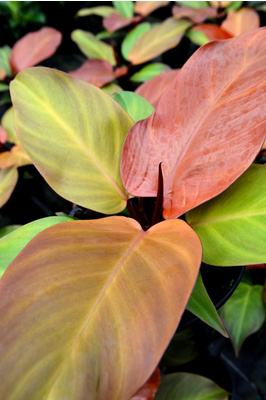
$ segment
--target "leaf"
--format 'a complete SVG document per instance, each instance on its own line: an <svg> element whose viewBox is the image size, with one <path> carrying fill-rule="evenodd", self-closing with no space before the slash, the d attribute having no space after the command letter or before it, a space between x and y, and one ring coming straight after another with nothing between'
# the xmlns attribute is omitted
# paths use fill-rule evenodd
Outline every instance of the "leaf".
<svg viewBox="0 0 266 400"><path fill-rule="evenodd" d="M178 329L171 340L161 360L160 365L163 367L167 367L180 366L184 364L188 363L196 358L199 354L199 347L194 337L198 334L191 328L187 328L185 329Z"/></svg>
<svg viewBox="0 0 266 400"><path fill-rule="evenodd" d="M129 400L153 400L156 393L158 389L160 382L160 371L158 366L152 375L142 388Z"/></svg>
<svg viewBox="0 0 266 400"><path fill-rule="evenodd" d="M118 85L114 83L111 83L107 85L103 87L102 86L102 90L111 96L114 96L115 94L120 92L124 90Z"/></svg>
<svg viewBox="0 0 266 400"><path fill-rule="evenodd" d="M210 5L216 8L224 8L228 7L233 3L235 2L231 1L209 1Z"/></svg>
<svg viewBox="0 0 266 400"><path fill-rule="evenodd" d="M10 62L13 72L16 73L33 66L53 55L60 44L62 40L62 34L57 30L53 28L48 27L44 27L38 31L29 33L16 42L12 49L11 53Z"/></svg>
<svg viewBox="0 0 266 400"><path fill-rule="evenodd" d="M258 14L255 10L245 7L244 7L237 11L230 10L226 18L221 25L222 29L228 32L233 36L238 36L260 27L260 19Z"/></svg>
<svg viewBox="0 0 266 400"><path fill-rule="evenodd" d="M1 277L9 265L15 258L23 249L37 234L46 229L56 224L61 223L67 221L72 221L73 218L66 216L62 217L52 216L33 221L19 228L5 236L0 239L0 277Z"/></svg>
<svg viewBox="0 0 266 400"><path fill-rule="evenodd" d="M1 238L7 235L20 227L22 226L20 225L9 225L7 226L6 226L0 229L0 238Z"/></svg>
<svg viewBox="0 0 266 400"><path fill-rule="evenodd" d="M136 221L128 218L115 216L97 220L75 221L58 224L39 233L21 252L6 271L0 282L1 303L0 308L0 321L2 337L0 350L1 400L29 398L64 398L78 400L86 398L89 392L90 400L129 399L147 380L155 368L178 324L196 279L201 259L201 245L196 233L182 220L163 221L144 232Z"/></svg>
<svg viewBox="0 0 266 400"><path fill-rule="evenodd" d="M10 85L4 84L0 82L0 92L8 91L9 90L9 86ZM1 73L1 66L0 68L0 75Z"/></svg>
<svg viewBox="0 0 266 400"><path fill-rule="evenodd" d="M11 144L12 143L19 145L19 142L17 138L14 123L14 111L13 107L10 107L4 114L1 120L1 124L5 130L8 136L8 140Z"/></svg>
<svg viewBox="0 0 266 400"><path fill-rule="evenodd" d="M137 122L128 133L124 144L121 162L121 175L124 186L131 195L145 197L155 197L157 193L157 184L158 166L161 162L164 181L164 210L163 214L165 219L174 218L219 194L231 184L246 170L260 150L265 138L265 125L264 112L265 98L263 94L266 83L264 77L266 66L264 59L266 29L263 28L230 40L212 42L198 49L179 72L173 84L169 86L161 98L154 113L146 120Z"/></svg>
<svg viewBox="0 0 266 400"><path fill-rule="evenodd" d="M0 145L2 142L2 144L6 143L8 138L7 134L5 130L1 125L0 128Z"/></svg>
<svg viewBox="0 0 266 400"><path fill-rule="evenodd" d="M113 1L113 4L116 10L122 15L126 18L132 18L134 14L134 2L132 1L126 0L128 1Z"/></svg>
<svg viewBox="0 0 266 400"><path fill-rule="evenodd" d="M192 8L188 6L189 7L180 7L175 5L172 9L172 12L175 19L188 18L193 22L196 23L201 23L207 19L211 17L215 17L217 16L217 12L214 8L210 7L202 8Z"/></svg>
<svg viewBox="0 0 266 400"><path fill-rule="evenodd" d="M93 59L99 59L108 61L112 66L116 65L116 61L114 55L112 47L109 45L96 38L92 33L77 29L71 33L71 39L76 43L83 54L87 57Z"/></svg>
<svg viewBox="0 0 266 400"><path fill-rule="evenodd" d="M199 274L194 288L186 308L192 313L204 322L220 333L222 336L229 337L212 302L207 292L202 280L201 274Z"/></svg>
<svg viewBox="0 0 266 400"><path fill-rule="evenodd" d="M208 39L208 41L219 40L229 39L233 37L230 33L226 31L219 26L215 24L204 24L204 23L196 26L192 28L189 32L190 36L189 36L191 40L193 40L195 36L192 36L193 34L195 35L195 32L200 32L204 34ZM198 44L197 41L196 44Z"/></svg>
<svg viewBox="0 0 266 400"><path fill-rule="evenodd" d="M137 88L135 92L149 101L149 103L156 107L161 97L171 83L173 83L179 72L179 69L172 69L174 70L165 71L148 81L144 83Z"/></svg>
<svg viewBox="0 0 266 400"><path fill-rule="evenodd" d="M151 24L147 22L145 22L140 24L131 30L125 37L121 45L121 51L123 56L125 60L129 61L129 53L138 39L144 35L144 33L145 33L151 29Z"/></svg>
<svg viewBox="0 0 266 400"><path fill-rule="evenodd" d="M168 5L171 2L167 1L136 1L135 4L135 12L140 14L145 17L146 16L150 14L157 9Z"/></svg>
<svg viewBox="0 0 266 400"><path fill-rule="evenodd" d="M216 383L207 378L202 376L189 373L175 373L163 376L162 375L161 383L158 391L155 397L155 400L214 400L228 400L228 393L217 385Z"/></svg>
<svg viewBox="0 0 266 400"><path fill-rule="evenodd" d="M114 100L118 102L131 117L132 118L134 122L144 119L150 116L154 110L154 107L145 99L137 94L133 92L125 91L120 92L114 95Z"/></svg>
<svg viewBox="0 0 266 400"><path fill-rule="evenodd" d="M238 287L230 298L222 308L221 316L231 339L233 343L236 355L238 355L240 349L245 339L252 334L258 331L265 321L266 311L262 296L263 290L263 285L250 285L241 281Z"/></svg>
<svg viewBox="0 0 266 400"><path fill-rule="evenodd" d="M204 32L200 31L201 30L196 30L192 28L186 34L187 37L194 43L199 46L205 45L206 44L210 41Z"/></svg>
<svg viewBox="0 0 266 400"><path fill-rule="evenodd" d="M185 20L179 20L177 21L173 18L168 18L163 22L159 25L142 35L135 43L128 55L129 59L133 65L137 65L152 59L163 53L168 50L176 46L181 40L185 32L191 25L191 23Z"/></svg>
<svg viewBox="0 0 266 400"><path fill-rule="evenodd" d="M237 10L242 6L243 2L244 1L231 1L229 5L226 7L226 11L229 12L231 10Z"/></svg>
<svg viewBox="0 0 266 400"><path fill-rule="evenodd" d="M97 7L85 8L84 8L78 11L76 15L76 17L83 17L87 16L94 15L100 16L105 18L110 16L111 14L115 12L115 10L113 7L107 6L95 6Z"/></svg>
<svg viewBox="0 0 266 400"><path fill-rule="evenodd" d="M125 209L128 196L122 185L119 171L120 165L120 156L125 137L133 122L126 112L109 96L94 86L76 79L64 73L46 68L32 68L20 74L11 82L11 92L16 115L15 121L16 129L22 145L37 168L47 181L50 186L63 197L77 204L96 211L109 214L117 213ZM43 151L48 146L50 151Z"/></svg>
<svg viewBox="0 0 266 400"><path fill-rule="evenodd" d="M145 66L135 73L130 77L130 81L137 82L144 82L149 80L157 76L162 73L162 72L171 70L171 69L168 65L161 63L152 63Z"/></svg>
<svg viewBox="0 0 266 400"><path fill-rule="evenodd" d="M254 164L224 192L217 197L187 213L186 218L191 227L198 233L203 245L203 261L208 264L223 266L255 264L265 263L266 259L266 251L265 247L266 237L265 222L266 224L266 166Z"/></svg>
<svg viewBox="0 0 266 400"><path fill-rule="evenodd" d="M0 169L0 207L2 207L9 199L16 185L18 178L18 173L17 168L15 166L8 168L4 169Z"/></svg>
<svg viewBox="0 0 266 400"><path fill-rule="evenodd" d="M13 166L21 167L23 166L32 164L32 163L28 156L22 147L18 145L16 145L12 147L10 151L5 151L1 153L0 154L0 168L4 168L3 169L12 167Z"/></svg>
<svg viewBox="0 0 266 400"><path fill-rule="evenodd" d="M4 71L4 76L3 74L2 79L4 79L6 75L10 77L12 74L10 63L11 48L9 46L5 46L0 48L0 66L3 71Z"/></svg>
<svg viewBox="0 0 266 400"><path fill-rule="evenodd" d="M177 4L183 6L189 7L197 9L205 8L209 7L209 5L207 1L176 1ZM211 1L210 3L212 3Z"/></svg>
<svg viewBox="0 0 266 400"><path fill-rule="evenodd" d="M112 13L111 15L103 20L103 25L108 31L112 33L124 27L128 26L132 24L136 24L142 19L138 16L130 18L124 17L123 15L115 13Z"/></svg>
<svg viewBox="0 0 266 400"><path fill-rule="evenodd" d="M91 59L84 62L82 66L74 71L69 72L70 75L76 78L92 84L98 87L101 87L115 79L115 74L112 65L107 61L96 59Z"/></svg>

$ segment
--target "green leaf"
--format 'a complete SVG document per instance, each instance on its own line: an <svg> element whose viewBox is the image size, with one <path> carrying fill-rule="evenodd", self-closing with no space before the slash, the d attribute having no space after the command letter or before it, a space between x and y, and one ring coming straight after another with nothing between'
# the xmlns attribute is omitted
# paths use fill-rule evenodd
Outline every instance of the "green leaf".
<svg viewBox="0 0 266 400"><path fill-rule="evenodd" d="M223 266L258 264L265 263L266 257L266 231L265 227L266 223L266 166L254 164L224 192L215 198L186 213L186 220L197 233L202 241L203 249L203 261L208 264Z"/></svg>
<svg viewBox="0 0 266 400"><path fill-rule="evenodd" d="M229 12L231 10L237 10L241 8L243 1L233 1L227 8L226 6L226 11Z"/></svg>
<svg viewBox="0 0 266 400"><path fill-rule="evenodd" d="M228 335L218 314L207 292L202 279L201 274L199 274L194 288L188 303L187 305L187 309L196 316L217 331L223 336L228 337Z"/></svg>
<svg viewBox="0 0 266 400"><path fill-rule="evenodd" d="M171 340L165 352L161 361L161 366L177 366L188 363L196 358L199 354L199 350L198 345L195 339L195 335L192 328L189 328L179 331L179 328Z"/></svg>
<svg viewBox="0 0 266 400"><path fill-rule="evenodd" d="M113 83L110 83L101 88L102 90L108 94L113 97L115 94L120 92L124 90L118 85L112 82Z"/></svg>
<svg viewBox="0 0 266 400"><path fill-rule="evenodd" d="M176 373L162 376L161 383L158 391L154 399L155 400L214 400L228 400L228 393L217 385L212 381L205 377L193 374L187 373Z"/></svg>
<svg viewBox="0 0 266 400"><path fill-rule="evenodd" d="M172 69L167 65L162 63L153 63L148 65L147 65L134 74L130 77L130 81L137 82L144 82L149 80L155 77L164 71Z"/></svg>
<svg viewBox="0 0 266 400"><path fill-rule="evenodd" d="M106 18L108 17L113 13L117 11L112 7L108 6L96 6L98 7L84 8L82 9L77 12L76 17L83 17L93 15L102 16L100 17Z"/></svg>
<svg viewBox="0 0 266 400"><path fill-rule="evenodd" d="M9 46L5 46L0 48L0 67L5 71L7 76L11 76L12 74L10 63L11 48Z"/></svg>
<svg viewBox="0 0 266 400"><path fill-rule="evenodd" d="M131 117L134 121L135 122L142 120L150 116L154 110L154 107L145 99L139 95L133 92L123 91L118 93L117 93L113 96L114 100L118 102Z"/></svg>
<svg viewBox="0 0 266 400"><path fill-rule="evenodd" d="M0 238L1 238L5 236L14 231L20 227L22 226L20 225L10 225L6 226L0 229ZM1 243L1 240L0 242ZM1 245L0 246L1 248Z"/></svg>
<svg viewBox="0 0 266 400"><path fill-rule="evenodd" d="M53 226L39 233L21 252L6 271L0 282L0 327L1 335L0 360L1 400L22 399L114 400L130 399L152 374L177 327L196 279L201 261L201 245L198 236L184 221L175 219L158 223L145 232L135 220L123 217L115 216L96 220L72 221Z"/></svg>
<svg viewBox="0 0 266 400"><path fill-rule="evenodd" d="M209 42L210 41L206 35L206 34L201 31L196 30L192 29L186 32L186 36L194 43L199 46L201 46Z"/></svg>
<svg viewBox="0 0 266 400"><path fill-rule="evenodd" d="M209 7L209 5L207 1L175 1L175 3L180 4L178 5L194 8L204 8Z"/></svg>
<svg viewBox="0 0 266 400"><path fill-rule="evenodd" d="M71 39L77 44L79 48L88 58L95 59L99 59L108 61L112 66L116 65L116 61L114 55L112 47L98 39L92 33L77 29L71 33Z"/></svg>
<svg viewBox="0 0 266 400"><path fill-rule="evenodd" d="M70 217L65 217L53 216L34 221L23 226L19 228L5 236L0 239L0 276L1 278L6 269L9 265L27 244L40 232L51 226L62 222L74 220Z"/></svg>
<svg viewBox="0 0 266 400"><path fill-rule="evenodd" d="M9 90L9 86L6 84L4 84L0 82L0 92L1 92Z"/></svg>
<svg viewBox="0 0 266 400"><path fill-rule="evenodd" d="M266 315L266 311L262 296L263 292L263 285L251 285L241 282L230 298L221 309L221 316L231 339L233 343L236 354L237 355L245 339L252 334L258 331L265 321Z"/></svg>
<svg viewBox="0 0 266 400"><path fill-rule="evenodd" d="M117 11L122 15L127 18L132 18L134 14L134 2L132 1L126 0L128 1L113 1L113 4Z"/></svg>
<svg viewBox="0 0 266 400"><path fill-rule="evenodd" d="M14 123L14 108L12 107L10 107L4 114L1 120L1 124L7 133L8 137L8 140L10 143L19 144L16 133Z"/></svg>
<svg viewBox="0 0 266 400"><path fill-rule="evenodd" d="M74 203L99 212L110 214L118 213L125 208L128 196L123 187L120 176L120 160L122 148L127 132L133 124L133 120L111 97L98 88L85 82L76 79L64 73L46 68L33 68L28 69L17 75L11 84L12 98L15 110L15 126L22 145L37 168L53 189L63 197Z"/></svg>
<svg viewBox="0 0 266 400"><path fill-rule="evenodd" d="M131 30L125 37L122 43L121 47L121 51L123 56L125 60L129 61L129 53L134 45L140 37L144 35L144 33L145 33L151 29L151 24L147 22L145 22L140 24Z"/></svg>

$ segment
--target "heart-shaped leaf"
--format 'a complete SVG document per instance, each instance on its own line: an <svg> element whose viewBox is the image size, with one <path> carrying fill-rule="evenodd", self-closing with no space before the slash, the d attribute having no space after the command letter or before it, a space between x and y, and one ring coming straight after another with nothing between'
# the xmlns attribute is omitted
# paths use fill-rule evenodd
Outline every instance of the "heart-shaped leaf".
<svg viewBox="0 0 266 400"><path fill-rule="evenodd" d="M16 166L12 166L12 167L4 169L0 169L0 207L2 207L9 199L16 185L18 178L18 173L17 168Z"/></svg>
<svg viewBox="0 0 266 400"><path fill-rule="evenodd" d="M53 216L34 221L25 225L21 227L15 231L1 238L0 243L0 276L1 278L6 269L9 265L27 244L39 233L45 229L59 223L73 220L73 218L65 216Z"/></svg>
<svg viewBox="0 0 266 400"><path fill-rule="evenodd" d="M147 120L137 122L128 133L123 149L121 165L122 180L127 191L133 195L146 197L157 196L158 167L161 162L164 181L164 218L174 218L215 196L223 191L245 171L255 158L265 139L265 83L264 75L266 71L265 55L266 29L262 28L230 40L212 42L198 49L180 71L173 84L169 87L161 98L155 112Z"/></svg>
<svg viewBox="0 0 266 400"><path fill-rule="evenodd" d="M92 33L77 29L72 32L71 37L74 42L78 45L79 49L83 52L86 57L93 59L99 59L108 61L112 66L116 65L116 62L112 47L98 39Z"/></svg>
<svg viewBox="0 0 266 400"><path fill-rule="evenodd" d="M131 117L134 121L135 122L146 118L150 116L154 110L154 107L145 99L139 95L133 92L123 91L114 95L114 100L118 102Z"/></svg>
<svg viewBox="0 0 266 400"><path fill-rule="evenodd" d="M250 31L256 29L260 27L260 18L257 12L250 8L244 7L237 11L230 10L225 20L222 22L221 27L232 35L237 36Z"/></svg>
<svg viewBox="0 0 266 400"><path fill-rule="evenodd" d="M152 59L163 53L168 50L176 46L181 40L185 32L192 24L188 21L180 19L178 21L173 18L168 18L163 22L159 25L151 29L140 37L135 43L128 55L128 58L134 66Z"/></svg>
<svg viewBox="0 0 266 400"><path fill-rule="evenodd" d="M119 170L121 149L126 135L133 122L129 115L109 96L101 90L92 85L78 80L64 73L46 68L34 68L22 72L11 82L11 93L16 115L15 120L16 129L22 145L40 172L51 186L62 196L76 204L107 214L118 213L125 208L128 197L122 185Z"/></svg>
<svg viewBox="0 0 266 400"><path fill-rule="evenodd" d="M216 383L205 377L193 374L187 373L176 373L163 376L161 382L159 389L155 397L155 400L214 400L228 400L228 393L217 385Z"/></svg>
<svg viewBox="0 0 266 400"><path fill-rule="evenodd" d="M222 309L221 316L231 339L233 343L236 354L237 356L245 339L252 334L259 330L266 318L266 311L262 296L263 292L263 285L250 285L241 281L238 287L230 298L225 304Z"/></svg>
<svg viewBox="0 0 266 400"><path fill-rule="evenodd" d="M80 400L88 397L93 400L129 399L145 383L156 367L179 322L195 282L201 261L201 243L194 231L182 220L163 221L144 232L135 220L116 216L97 220L75 221L58 224L39 233L22 251L7 269L0 282L0 324L1 328L0 365L1 400L22 399L66 398L70 400Z"/></svg>
<svg viewBox="0 0 266 400"><path fill-rule="evenodd" d="M266 231L265 227L266 221L266 166L254 164L235 182L226 191L215 198L191 211L186 214L186 220L199 236L203 245L203 261L208 264L223 266L257 264L266 262Z"/></svg>
<svg viewBox="0 0 266 400"><path fill-rule="evenodd" d="M28 33L18 41L16 43L12 49L10 60L13 72L16 73L25 69L33 66L53 55L60 44L62 39L62 34L57 30L53 28L48 27L44 27L38 31Z"/></svg>

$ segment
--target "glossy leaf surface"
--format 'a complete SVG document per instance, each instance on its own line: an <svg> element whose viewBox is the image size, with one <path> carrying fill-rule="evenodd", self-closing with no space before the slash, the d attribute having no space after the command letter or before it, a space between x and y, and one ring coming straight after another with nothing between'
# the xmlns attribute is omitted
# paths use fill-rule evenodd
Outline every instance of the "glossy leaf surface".
<svg viewBox="0 0 266 400"><path fill-rule="evenodd" d="M260 27L260 19L258 13L254 10L250 8L244 7L237 11L230 10L225 20L222 22L221 27L232 35L237 36L258 28Z"/></svg>
<svg viewBox="0 0 266 400"><path fill-rule="evenodd" d="M0 350L1 400L19 400L27 398L82 400L89 395L91 400L129 399L145 383L156 367L171 337L175 331L195 282L201 259L201 244L196 234L184 221L178 220L165 221L144 232L135 220L117 216L97 220L75 221L58 224L38 234L17 257L6 271L0 282L1 303L0 307L2 340Z"/></svg>
<svg viewBox="0 0 266 400"><path fill-rule="evenodd" d="M114 95L114 100L118 102L131 117L132 118L134 122L144 119L150 116L154 110L154 108L147 100L135 93L133 92L123 91Z"/></svg>
<svg viewBox="0 0 266 400"><path fill-rule="evenodd" d="M73 41L77 44L79 48L88 58L95 59L99 59L108 61L112 65L116 65L116 61L114 56L112 47L98 39L92 33L77 29L72 32L71 37Z"/></svg>
<svg viewBox="0 0 266 400"><path fill-rule="evenodd" d="M262 28L231 40L212 42L198 49L179 72L173 84L169 86L161 98L155 111L147 120L137 122L127 135L122 154L121 171L122 180L127 191L135 196L151 197L157 195L158 167L161 162L164 181L164 219L174 218L215 196L223 191L245 171L255 158L265 139L265 81L264 77L266 66L265 58L266 48L266 29Z"/></svg>
<svg viewBox="0 0 266 400"><path fill-rule="evenodd" d="M130 60L129 55L129 53L138 39L151 29L151 24L147 22L145 22L140 24L131 30L125 37L122 43L121 47L121 51L124 58L129 61Z"/></svg>
<svg viewBox="0 0 266 400"><path fill-rule="evenodd" d="M0 243L0 276L1 278L6 269L9 265L28 243L39 233L45 229L59 223L74 220L70 217L53 216L34 221L25 225L21 227L15 231L1 238Z"/></svg>
<svg viewBox="0 0 266 400"><path fill-rule="evenodd" d="M53 189L65 198L77 204L96 211L109 214L121 212L125 207L128 196L122 186L119 169L121 149L126 135L133 122L129 115L109 96L94 86L76 79L62 72L44 68L36 68L21 72L11 84L12 98L16 114L15 125L22 144L37 168ZM43 150L49 145L49 151Z"/></svg>
<svg viewBox="0 0 266 400"><path fill-rule="evenodd" d="M205 377L193 374L187 373L176 373L163 376L161 382L159 389L155 397L155 400L214 400L228 400L228 393L217 385L216 383Z"/></svg>
<svg viewBox="0 0 266 400"><path fill-rule="evenodd" d="M159 387L160 381L160 371L158 367L157 367L155 371L146 383L130 400L153 400L156 393Z"/></svg>
<svg viewBox="0 0 266 400"><path fill-rule="evenodd" d="M18 145L16 145L12 147L10 151L7 151L0 153L0 168L9 168L13 166L21 167L23 166L32 164L32 162L22 147Z"/></svg>
<svg viewBox="0 0 266 400"><path fill-rule="evenodd" d="M165 71L169 71L171 69L168 65L161 63L151 63L142 68L137 72L133 74L130 78L131 81L136 82L144 82L149 80L157 76L163 72Z"/></svg>
<svg viewBox="0 0 266 400"><path fill-rule="evenodd" d="M207 292L202 279L201 274L199 274L194 288L186 308L192 313L207 324L224 336L229 337L216 310Z"/></svg>
<svg viewBox="0 0 266 400"><path fill-rule="evenodd" d="M60 44L62 39L62 34L58 30L49 27L45 27L35 32L31 32L27 34L15 43L12 49L10 60L13 72L16 73L33 66L39 63L54 54L57 48Z"/></svg>
<svg viewBox="0 0 266 400"><path fill-rule="evenodd" d="M141 14L142 16L146 16L148 15L157 9L168 5L169 3L169 1L136 1L135 4L135 12Z"/></svg>
<svg viewBox="0 0 266 400"><path fill-rule="evenodd" d="M250 285L241 281L238 287L230 298L225 304L222 309L221 316L229 334L231 340L232 340L236 354L238 354L241 347L245 339L253 333L259 330L266 318L266 309L264 304L262 295L263 293L263 285Z"/></svg>
<svg viewBox="0 0 266 400"><path fill-rule="evenodd" d="M153 28L140 37L136 42L130 51L128 55L129 60L131 61L133 65L137 65L152 59L170 49L174 47L179 43L183 36L185 31L191 26L191 23L185 20L178 20L178 21L173 18L168 18L163 22L159 25Z"/></svg>
<svg viewBox="0 0 266 400"><path fill-rule="evenodd" d="M108 61L96 59L92 59L90 60L86 60L81 67L73 71L69 72L70 75L76 78L92 84L98 87L101 87L115 79L115 76L112 65Z"/></svg>
<svg viewBox="0 0 266 400"><path fill-rule="evenodd" d="M217 15L217 11L213 8L212 7L200 8L182 7L174 6L172 10L173 15L175 19L187 18L191 20L192 22L197 23L201 23L207 19L211 17L215 17Z"/></svg>
<svg viewBox="0 0 266 400"><path fill-rule="evenodd" d="M169 85L173 83L179 72L179 69L175 69L173 70L169 70L163 72L157 76L144 83L137 88L135 92L149 101L149 103L156 107L158 103L164 92L165 92Z"/></svg>
<svg viewBox="0 0 266 400"><path fill-rule="evenodd" d="M132 18L134 14L134 2L129 0L125 1L113 1L113 4L117 11L122 15L127 18Z"/></svg>
<svg viewBox="0 0 266 400"><path fill-rule="evenodd" d="M16 185L18 178L18 173L17 168L15 166L8 168L4 169L0 169L0 207L2 207L9 199Z"/></svg>
<svg viewBox="0 0 266 400"><path fill-rule="evenodd" d="M224 192L217 197L187 213L186 220L199 236L203 245L203 261L209 264L223 266L257 264L266 262L266 250L265 246L266 240L266 166L254 164L235 182Z"/></svg>

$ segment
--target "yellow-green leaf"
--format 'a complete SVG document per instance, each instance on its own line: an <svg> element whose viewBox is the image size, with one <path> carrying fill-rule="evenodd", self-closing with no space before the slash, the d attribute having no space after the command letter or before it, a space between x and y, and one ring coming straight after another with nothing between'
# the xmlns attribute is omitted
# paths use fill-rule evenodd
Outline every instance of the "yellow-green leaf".
<svg viewBox="0 0 266 400"><path fill-rule="evenodd" d="M2 207L9 199L16 185L18 178L18 173L17 168L16 166L12 166L12 167L4 169L0 169L0 207Z"/></svg>
<svg viewBox="0 0 266 400"><path fill-rule="evenodd" d="M77 204L96 211L109 214L117 213L125 209L128 196L122 185L120 175L120 156L125 137L133 122L130 116L108 95L94 86L76 79L64 73L46 68L34 68L26 70L19 74L11 84L12 99L15 110L15 126L22 145L37 168L53 189L65 198Z"/></svg>
<svg viewBox="0 0 266 400"><path fill-rule="evenodd" d="M8 135L8 140L10 143L19 144L15 130L14 123L14 111L13 107L10 107L4 114L1 120L1 124L4 128Z"/></svg>

